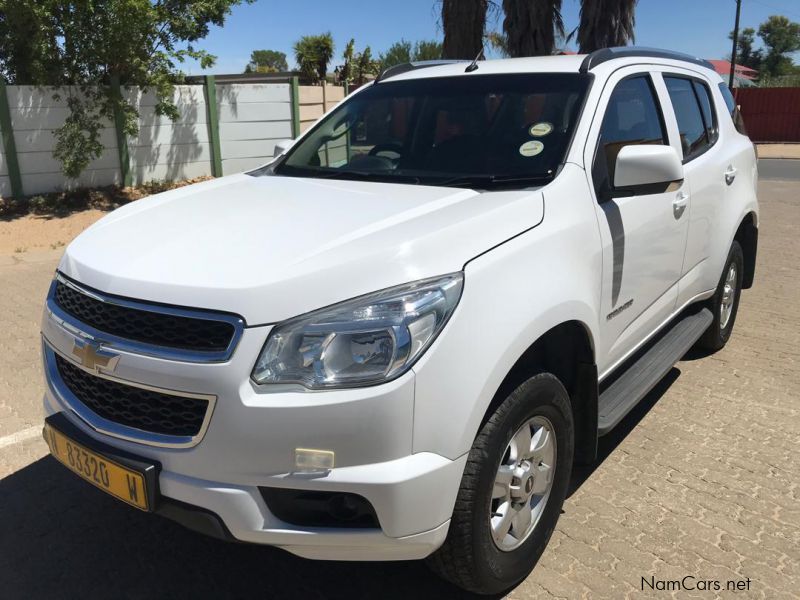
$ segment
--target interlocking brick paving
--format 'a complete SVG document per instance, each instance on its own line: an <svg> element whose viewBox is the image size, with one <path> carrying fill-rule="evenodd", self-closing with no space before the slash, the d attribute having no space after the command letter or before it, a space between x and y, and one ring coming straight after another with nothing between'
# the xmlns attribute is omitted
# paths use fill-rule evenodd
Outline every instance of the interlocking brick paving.
<svg viewBox="0 0 800 600"><path fill-rule="evenodd" d="M800 183L784 181L761 182L762 213L756 286L743 294L733 339L723 351L708 357L688 356L601 445L602 460L592 467L575 470L572 493L550 544L533 574L510 594L510 598L797 598L800 593L800 335ZM275 549L223 543L191 533L165 520L140 513L102 494L47 458L44 442L29 435L0 448L0 597L175 597L350 598L462 598L466 595L433 577L421 563L324 563L302 560ZM0 439L40 426L41 421L38 323L43 299L56 262L45 257L41 262L0 261L0 371ZM696 587L702 581L721 582L722 591L642 589L642 579L668 587L688 575ZM748 583L750 590L725 591L727 581Z"/></svg>

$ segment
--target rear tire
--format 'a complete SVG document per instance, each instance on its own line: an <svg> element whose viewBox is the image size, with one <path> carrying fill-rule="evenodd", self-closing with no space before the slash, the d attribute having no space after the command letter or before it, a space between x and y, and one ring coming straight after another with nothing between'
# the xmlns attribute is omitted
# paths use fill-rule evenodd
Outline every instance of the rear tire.
<svg viewBox="0 0 800 600"><path fill-rule="evenodd" d="M698 347L710 352L715 352L723 348L730 338L736 318L741 293L744 270L744 261L742 249L738 241L733 241L716 292L708 302L708 307L712 312L715 319L697 343Z"/></svg>
<svg viewBox="0 0 800 600"><path fill-rule="evenodd" d="M560 381L550 373L540 373L525 381L504 400L480 430L469 453L447 537L443 546L428 559L429 566L439 575L467 591L482 594L493 594L506 591L520 582L530 573L547 545L559 517L570 478L574 446L574 428L569 396Z"/></svg>

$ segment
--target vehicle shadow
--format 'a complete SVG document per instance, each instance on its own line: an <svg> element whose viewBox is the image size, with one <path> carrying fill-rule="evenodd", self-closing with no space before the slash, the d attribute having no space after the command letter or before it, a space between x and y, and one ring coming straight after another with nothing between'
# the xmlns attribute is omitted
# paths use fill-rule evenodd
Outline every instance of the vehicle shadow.
<svg viewBox="0 0 800 600"><path fill-rule="evenodd" d="M248 544L227 543L197 534L161 517L144 514L117 501L81 481L48 456L0 481L0 554L3 558L0 583L4 598L108 598L189 597L294 599L315 600L363 598L404 599L487 598L472 596L437 578L422 562L324 562L301 559L279 549ZM598 460L593 465L574 468L568 496L575 492L617 447L677 379L681 372L675 367L610 434L600 439Z"/></svg>
<svg viewBox="0 0 800 600"><path fill-rule="evenodd" d="M122 504L80 480L48 456L0 481L0 596L7 598L191 598L350 599L355 598L424 599L471 598L466 593L437 578L422 562L324 562L301 559L277 548L223 542L197 534L161 517L146 514Z"/></svg>
<svg viewBox="0 0 800 600"><path fill-rule="evenodd" d="M659 382L631 411L610 433L600 438L598 444L598 457L591 465L576 465L573 470L567 494L568 498L578 490L595 471L623 441L656 404L678 378L681 373L677 367L673 367Z"/></svg>

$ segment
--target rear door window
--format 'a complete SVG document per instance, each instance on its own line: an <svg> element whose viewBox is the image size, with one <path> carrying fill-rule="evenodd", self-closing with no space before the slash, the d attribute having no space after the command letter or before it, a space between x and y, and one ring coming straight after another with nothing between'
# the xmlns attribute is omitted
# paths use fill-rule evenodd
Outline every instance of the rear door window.
<svg viewBox="0 0 800 600"><path fill-rule="evenodd" d="M706 85L694 79L692 82L694 90L700 105L709 143L713 145L716 141L718 137L718 126L716 114L711 96L710 91Z"/></svg>
<svg viewBox="0 0 800 600"><path fill-rule="evenodd" d="M712 143L707 131L699 102L691 79L680 77L665 76L664 79L675 114L680 135L680 139L683 152L684 162L688 162L705 151Z"/></svg>

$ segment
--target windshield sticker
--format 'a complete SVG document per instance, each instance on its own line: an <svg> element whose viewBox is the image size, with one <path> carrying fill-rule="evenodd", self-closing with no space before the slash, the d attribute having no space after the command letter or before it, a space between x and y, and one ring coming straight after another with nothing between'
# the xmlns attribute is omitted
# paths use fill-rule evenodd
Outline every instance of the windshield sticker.
<svg viewBox="0 0 800 600"><path fill-rule="evenodd" d="M542 142L535 140L526 142L520 146L519 153L523 156L528 157L532 157L537 155L541 153L544 149L544 145Z"/></svg>
<svg viewBox="0 0 800 600"><path fill-rule="evenodd" d="M531 136L536 137L543 137L549 134L553 131L553 125L548 122L540 122L531 126L529 132Z"/></svg>

